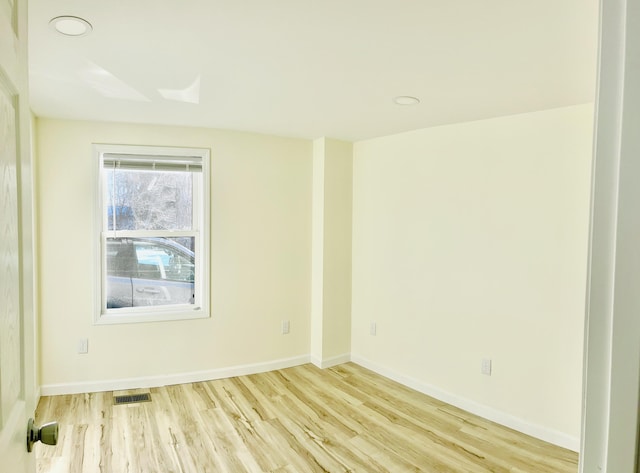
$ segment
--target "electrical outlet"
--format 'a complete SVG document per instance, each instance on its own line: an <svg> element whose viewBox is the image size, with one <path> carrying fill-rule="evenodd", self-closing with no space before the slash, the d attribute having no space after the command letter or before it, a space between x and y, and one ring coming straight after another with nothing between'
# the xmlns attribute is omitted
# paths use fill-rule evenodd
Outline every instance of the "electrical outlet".
<svg viewBox="0 0 640 473"><path fill-rule="evenodd" d="M377 329L376 322L371 322L370 327L370 335L375 336L377 333Z"/></svg>
<svg viewBox="0 0 640 473"><path fill-rule="evenodd" d="M281 330L282 334L289 334L290 330L290 324L289 320L283 320L281 326Z"/></svg>
<svg viewBox="0 0 640 473"><path fill-rule="evenodd" d="M483 358L481 364L481 374L491 376L492 368L492 360L487 358Z"/></svg>
<svg viewBox="0 0 640 473"><path fill-rule="evenodd" d="M87 338L83 338L78 340L77 350L78 354L87 354L88 352L88 340Z"/></svg>

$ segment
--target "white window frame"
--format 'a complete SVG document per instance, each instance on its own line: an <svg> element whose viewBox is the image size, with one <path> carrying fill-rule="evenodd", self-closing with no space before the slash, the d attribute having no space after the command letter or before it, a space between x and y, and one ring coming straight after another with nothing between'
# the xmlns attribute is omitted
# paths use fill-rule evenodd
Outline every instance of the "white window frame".
<svg viewBox="0 0 640 473"><path fill-rule="evenodd" d="M104 144L93 144L94 173L97 184L94 209L96 278L94 300L95 299L94 324L116 324L183 320L205 318L209 317L210 291L210 246L209 242L210 188L210 150L201 148ZM193 198L194 213L192 231L108 230L105 208L106 200L103 175L105 155L139 156L150 161L172 159L188 162L189 158L195 158L201 162L202 169L200 184L194 179ZM166 237L195 236L195 304L184 304L107 309L106 304L106 242L108 237L146 237L144 236Z"/></svg>

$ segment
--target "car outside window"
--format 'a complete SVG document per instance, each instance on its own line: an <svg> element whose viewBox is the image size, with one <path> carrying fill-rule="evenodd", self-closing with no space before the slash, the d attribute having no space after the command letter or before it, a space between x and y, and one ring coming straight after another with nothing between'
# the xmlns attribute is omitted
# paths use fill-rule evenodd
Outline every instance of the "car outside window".
<svg viewBox="0 0 640 473"><path fill-rule="evenodd" d="M97 222L99 246L99 306L97 323L107 323L170 320L208 316L208 231L208 150L107 145L93 145L98 165L99 193L97 206L101 221Z"/></svg>

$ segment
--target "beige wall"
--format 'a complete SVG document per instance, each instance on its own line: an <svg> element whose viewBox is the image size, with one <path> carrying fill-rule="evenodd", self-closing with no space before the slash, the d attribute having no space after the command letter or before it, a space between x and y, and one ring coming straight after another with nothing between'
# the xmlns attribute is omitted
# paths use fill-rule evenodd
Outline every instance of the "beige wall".
<svg viewBox="0 0 640 473"><path fill-rule="evenodd" d="M309 355L312 145L309 141L252 134L201 129L66 121L39 118L37 122L41 337L41 385L46 386L107 380L161 376L267 362ZM96 239L93 233L93 213L95 181L91 150L93 142L200 147L210 148L212 154L211 203L211 297L212 317L200 320L101 326L93 325L93 276L96 270L93 255ZM89 354L77 354L78 338L89 338ZM282 319L291 320L291 334L280 335Z"/></svg>
<svg viewBox="0 0 640 473"><path fill-rule="evenodd" d="M350 355L351 323L351 249L353 143L324 138L313 141L313 200L312 249L311 341L310 348L312 362L321 367L326 367L349 360Z"/></svg>
<svg viewBox="0 0 640 473"><path fill-rule="evenodd" d="M351 272L352 248L352 191L353 147L351 143L334 140L325 140L325 164L324 175L326 187L324 209L324 269L323 273L324 301L323 306L325 313L323 331L324 336L323 357L326 360L350 353L351 331L351 286L352 276Z"/></svg>
<svg viewBox="0 0 640 473"><path fill-rule="evenodd" d="M111 380L156 378L194 372L204 373L241 366L268 368L280 360L330 362L349 352L355 361L484 416L569 447L576 447L580 426L582 352L593 106L580 106L421 130L353 144L325 139L310 141L218 130L37 119L37 183L41 328L41 385L68 391ZM211 318L191 321L93 326L93 200L95 183L91 151L92 142L205 147L212 150L212 243ZM480 374L481 358L493 359L493 375ZM89 354L76 354L78 338L89 338ZM291 334L281 335L281 320L291 320ZM370 322L377 322L377 336L370 335Z"/></svg>
<svg viewBox="0 0 640 473"><path fill-rule="evenodd" d="M354 144L352 358L400 377L469 408L527 426L540 426L550 434L557 433L557 440L576 448L580 434L582 354L588 230L593 106L579 106L421 130ZM493 359L493 376L480 374L481 358ZM368 333L371 321L377 322L377 336Z"/></svg>

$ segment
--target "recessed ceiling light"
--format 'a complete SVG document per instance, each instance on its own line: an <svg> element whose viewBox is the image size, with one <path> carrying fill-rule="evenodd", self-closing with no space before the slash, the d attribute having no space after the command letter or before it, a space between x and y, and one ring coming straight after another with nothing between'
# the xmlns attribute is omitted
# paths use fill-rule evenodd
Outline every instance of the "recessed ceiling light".
<svg viewBox="0 0 640 473"><path fill-rule="evenodd" d="M51 27L61 34L68 36L73 36L75 37L87 35L92 31L92 25L87 21L81 18L73 16L60 16L52 19L49 23Z"/></svg>
<svg viewBox="0 0 640 473"><path fill-rule="evenodd" d="M395 104L400 105L415 105L420 103L420 101L418 98L411 96L398 96L393 99L393 100Z"/></svg>

